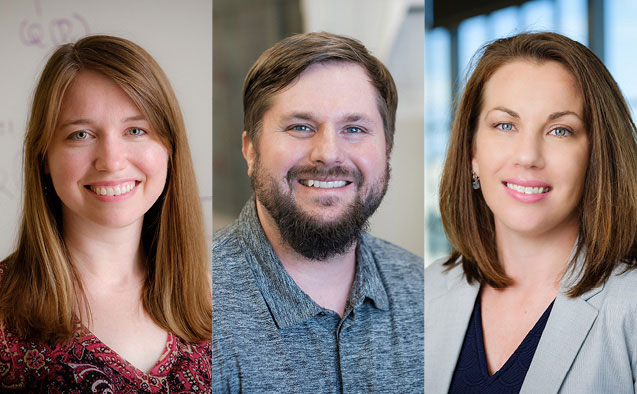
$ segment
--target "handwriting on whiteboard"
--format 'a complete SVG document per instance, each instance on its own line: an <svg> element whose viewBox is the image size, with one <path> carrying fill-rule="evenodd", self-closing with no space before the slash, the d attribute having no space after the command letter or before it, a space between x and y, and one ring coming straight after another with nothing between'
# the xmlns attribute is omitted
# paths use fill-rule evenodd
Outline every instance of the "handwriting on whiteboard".
<svg viewBox="0 0 637 394"><path fill-rule="evenodd" d="M26 46L35 46L43 49L75 41L81 37L89 34L90 30L86 19L76 12L66 17L50 18L43 17L39 0L34 0L36 15L31 19L23 19L19 28L19 34L21 42Z"/></svg>

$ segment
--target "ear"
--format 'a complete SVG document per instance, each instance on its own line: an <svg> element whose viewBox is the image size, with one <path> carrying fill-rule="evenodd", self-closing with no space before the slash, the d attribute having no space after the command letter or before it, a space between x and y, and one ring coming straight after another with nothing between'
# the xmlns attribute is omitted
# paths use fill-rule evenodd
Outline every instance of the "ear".
<svg viewBox="0 0 637 394"><path fill-rule="evenodd" d="M253 166L256 155L256 151L251 138L248 136L246 130L242 134L242 153L247 164L248 168L248 176L251 177L253 170Z"/></svg>
<svg viewBox="0 0 637 394"><path fill-rule="evenodd" d="M44 169L44 174L48 175L50 174L50 170L48 162L48 158L45 158L44 162L44 166L43 171Z"/></svg>

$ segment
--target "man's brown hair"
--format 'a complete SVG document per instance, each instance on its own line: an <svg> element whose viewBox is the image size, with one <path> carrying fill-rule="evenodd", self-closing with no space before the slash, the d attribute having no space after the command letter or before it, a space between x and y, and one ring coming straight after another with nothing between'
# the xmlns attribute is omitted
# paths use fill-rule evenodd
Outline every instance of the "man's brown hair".
<svg viewBox="0 0 637 394"><path fill-rule="evenodd" d="M469 282L476 281L498 288L504 288L512 282L498 262L493 214L487 205L480 191L473 191L471 183L471 166L472 150L486 82L502 66L516 60L528 60L534 62L556 61L570 71L575 78L584 98L584 120L591 149L582 198L577 208L580 222L579 239L575 256L568 264L573 265L579 253L586 253L579 278L569 290L569 296L578 296L604 282L623 260L631 269L636 265L637 203L637 132L628 107L616 83L602 62L584 45L556 33L524 33L511 37L497 40L486 45L478 52L479 58L458 105L452 127L450 142L440 185L440 209L444 229L454 250L445 264L450 267L460 263Z"/></svg>
<svg viewBox="0 0 637 394"><path fill-rule="evenodd" d="M398 97L393 79L386 67L363 46L361 42L351 38L324 32L293 35L282 40L264 52L253 65L246 76L243 89L244 129L255 145L259 134L263 115L269 108L273 96L296 80L305 69L314 64L333 61L350 62L360 65L366 72L378 93L378 108L382 118L388 155L392 151L395 126L395 119Z"/></svg>

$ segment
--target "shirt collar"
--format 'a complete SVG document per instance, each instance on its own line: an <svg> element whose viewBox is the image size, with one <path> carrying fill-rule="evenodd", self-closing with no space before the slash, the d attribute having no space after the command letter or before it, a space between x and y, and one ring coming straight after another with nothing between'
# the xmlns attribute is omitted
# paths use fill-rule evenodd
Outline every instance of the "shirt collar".
<svg viewBox="0 0 637 394"><path fill-rule="evenodd" d="M254 195L244 207L239 218L239 229L241 238L249 253L246 253L247 259L258 286L278 328L283 328L301 323L326 310L317 304L303 291L298 286L285 270L281 262L269 243L258 218ZM368 244L369 235L363 234L357 246L356 255L357 261L355 279L350 292L346 313L362 304L366 298L370 298L377 309L388 310L388 298L376 265L376 260L372 251Z"/></svg>

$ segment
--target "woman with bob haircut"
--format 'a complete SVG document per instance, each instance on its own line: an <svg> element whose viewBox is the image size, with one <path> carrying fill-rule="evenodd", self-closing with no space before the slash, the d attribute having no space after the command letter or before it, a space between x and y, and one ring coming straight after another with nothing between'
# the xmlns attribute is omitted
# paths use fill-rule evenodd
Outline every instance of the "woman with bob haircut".
<svg viewBox="0 0 637 394"><path fill-rule="evenodd" d="M0 391L141 393L211 392L211 285L208 254L199 196L182 116L174 93L162 69L146 51L128 40L108 36L90 36L58 48L48 60L35 91L24 146L24 204L16 251L0 263Z"/></svg>
<svg viewBox="0 0 637 394"><path fill-rule="evenodd" d="M453 249L450 257L433 263L425 274L425 393L634 393L637 389L637 259L637 161L636 128L620 90L603 63L586 47L557 33L524 33L484 45L457 107L440 187L440 209L445 230Z"/></svg>

